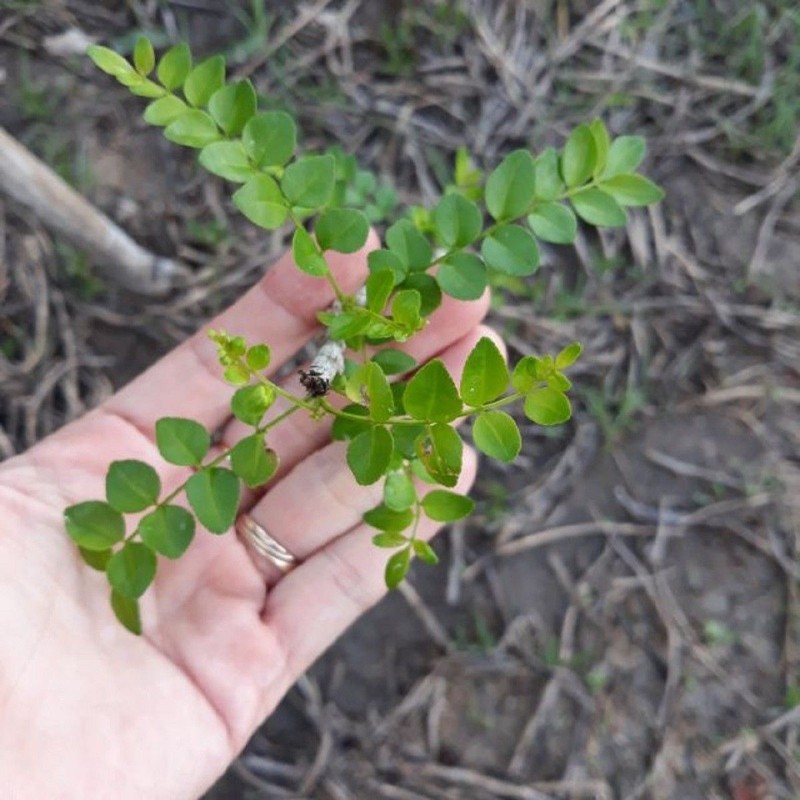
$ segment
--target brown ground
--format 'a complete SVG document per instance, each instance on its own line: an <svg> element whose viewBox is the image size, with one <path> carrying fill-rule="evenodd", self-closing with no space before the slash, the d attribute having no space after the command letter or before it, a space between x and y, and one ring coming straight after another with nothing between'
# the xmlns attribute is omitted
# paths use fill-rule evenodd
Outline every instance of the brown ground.
<svg viewBox="0 0 800 800"><path fill-rule="evenodd" d="M5 0L0 18L0 122L145 244L193 266L199 283L160 304L130 295L97 278L84 257L8 204L0 205L0 455L11 455L101 400L250 284L284 243L249 226L230 210L222 184L199 178L190 154L168 144L139 120L142 104L80 59L52 56L46 38L71 26L123 48L142 29L187 36L200 51L224 50L240 71L299 116L308 149L339 141L398 187L405 203L431 202L462 142L488 167L511 147L559 142L569 125L600 113L616 133L643 133L651 143L647 171L667 188L667 200L652 212L634 214L626 232L582 236L575 248L554 248L535 280L501 293L492 319L518 354L583 341L587 350L575 373L578 398L574 423L554 433L528 426L524 453L512 467L484 466L475 492L480 512L437 542L443 565L414 571L410 585L371 611L301 680L207 800L271 798L499 798L754 799L800 797L797 561L798 537L800 215L796 201L800 20L791 2L573 0L388 3L366 0L266 4L266 14L205 1L107 3Z"/></svg>

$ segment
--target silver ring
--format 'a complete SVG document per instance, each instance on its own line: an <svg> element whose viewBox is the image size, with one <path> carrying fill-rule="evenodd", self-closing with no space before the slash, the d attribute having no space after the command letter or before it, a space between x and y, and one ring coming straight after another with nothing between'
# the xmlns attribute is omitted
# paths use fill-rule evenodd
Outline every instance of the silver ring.
<svg viewBox="0 0 800 800"><path fill-rule="evenodd" d="M247 513L243 513L238 517L235 527L238 535L257 553L267 559L283 573L286 574L298 565L298 559L292 554Z"/></svg>

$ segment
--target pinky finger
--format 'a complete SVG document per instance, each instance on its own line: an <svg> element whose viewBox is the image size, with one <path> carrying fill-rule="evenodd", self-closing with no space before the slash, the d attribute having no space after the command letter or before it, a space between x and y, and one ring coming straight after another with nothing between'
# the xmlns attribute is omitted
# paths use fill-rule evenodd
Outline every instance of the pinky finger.
<svg viewBox="0 0 800 800"><path fill-rule="evenodd" d="M318 551L297 569L280 580L268 595L263 614L264 621L273 631L285 653L284 687L270 686L270 694L277 689L283 694L310 665L341 633L385 594L384 567L390 551L375 547L371 540L376 530L362 523ZM475 479L477 459L474 449L465 446L461 476L453 490L462 494L468 493ZM419 538L429 540L441 529L442 524L423 517L416 532ZM279 696L265 699L267 714Z"/></svg>

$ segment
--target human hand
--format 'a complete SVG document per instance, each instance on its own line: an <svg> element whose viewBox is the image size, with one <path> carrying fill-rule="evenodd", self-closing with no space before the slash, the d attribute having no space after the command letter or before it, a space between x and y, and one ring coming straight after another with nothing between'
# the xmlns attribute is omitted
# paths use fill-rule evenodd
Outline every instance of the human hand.
<svg viewBox="0 0 800 800"><path fill-rule="evenodd" d="M231 445L246 432L229 414L230 387L222 381L215 348L203 329L98 408L0 467L0 758L0 782L5 798L195 799L218 777L297 678L353 620L383 595L383 553L375 549L360 515L381 500L377 486L358 487L345 464L343 443L329 443L328 425L297 413L270 433L270 445L281 455L281 469L263 497L246 495L242 507L302 562L288 575L255 562L236 535L215 536L201 530L184 558L160 563L155 585L141 601L144 635L136 638L121 627L109 609L106 577L86 568L64 530L63 508L90 497L103 497L106 466L115 459L134 458L161 464L152 436L156 418L169 415L193 417ZM333 300L328 283L298 273L287 255L244 297L208 325L272 346L272 371L290 358L316 331L315 314ZM423 331L405 348L420 362L438 354L455 375L480 336L493 334L478 326L487 309L487 298L467 304L446 298ZM366 251L376 246L374 241L354 256L329 255L332 268L345 291L354 291L366 278ZM185 480L188 469L165 464L159 473L167 492ZM457 491L466 492L474 477L475 457L467 450ZM420 524L420 535L429 539L438 527L429 520ZM295 375L286 382L298 393L303 392ZM278 402L269 412L277 416L283 408Z"/></svg>

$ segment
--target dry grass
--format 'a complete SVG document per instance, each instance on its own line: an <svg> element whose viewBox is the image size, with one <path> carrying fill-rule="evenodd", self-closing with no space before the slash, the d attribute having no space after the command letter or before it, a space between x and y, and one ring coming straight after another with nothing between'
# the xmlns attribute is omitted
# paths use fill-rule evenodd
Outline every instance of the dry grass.
<svg viewBox="0 0 800 800"><path fill-rule="evenodd" d="M582 237L574 249L553 248L534 281L502 290L493 318L515 351L548 350L578 338L587 346L574 378L580 394L574 426L554 437L529 429L523 457L508 470L485 471L478 489L481 514L447 536L439 548L449 580L416 571L411 587L374 610L301 681L210 797L419 798L791 798L800 795L797 595L800 314L797 115L789 89L800 49L797 14L788 3L630 1L525 3L503 0L419 4L320 0L249 20L249 37L231 14L199 0L168 4L132 3L124 14L70 2L33 17L22 8L0 25L0 44L11 84L24 51L46 87L62 67L38 52L41 37L72 23L109 40L137 26L188 33L211 50L224 46L238 59L236 70L300 116L308 148L340 141L396 184L405 202L427 203L438 194L457 146L464 144L488 167L510 148L557 143L570 124L601 113L614 131L644 133L650 142L649 171L669 192L660 208L633 216L626 231ZM136 106L94 74L70 100L70 130L92 133L90 156L114 151L125 190L98 175L88 192L110 212L122 194L130 200L128 227L196 268L197 284L161 305L148 304L65 274L65 256L37 223L0 208L0 338L0 449L7 456L96 403L135 367L112 363L128 345L138 366L154 354L124 338L149 335L164 349L251 282L283 243L253 234L232 215L218 184L198 181L189 160L166 151L135 119ZM135 156L140 177L145 153L154 163L149 186L131 184L123 166ZM22 137L31 136L35 123L6 107L0 117Z"/></svg>

